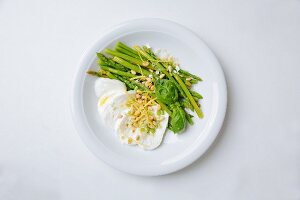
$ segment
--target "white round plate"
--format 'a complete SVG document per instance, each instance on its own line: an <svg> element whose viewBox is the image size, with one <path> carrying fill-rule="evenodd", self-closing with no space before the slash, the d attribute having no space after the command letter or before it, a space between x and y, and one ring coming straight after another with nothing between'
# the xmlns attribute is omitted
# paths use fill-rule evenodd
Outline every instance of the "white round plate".
<svg viewBox="0 0 300 200"><path fill-rule="evenodd" d="M176 23L170 21L159 19L139 19L123 23L115 27L100 37L85 53L80 61L74 82L72 98L72 113L75 125L82 139L89 149L99 158L116 169L132 174L150 176L161 175L171 173L181 169L192 163L202 155L209 147L216 137L222 125L226 111L227 93L225 79L220 65L212 52L197 35L186 28ZM91 69L98 70L96 53L103 50L108 47L113 48L117 41L121 41L129 45L143 45L147 43L154 48L166 49L172 55L177 58L182 68L187 70L202 77L203 81L196 85L195 90L200 92L204 97L201 104L204 115L204 119L198 119L195 113L194 126L189 126L186 131L181 134L175 135L171 132L167 131L163 142L160 147L152 151L146 151L141 149L136 146L130 146L121 144L115 133L104 125L101 120L97 110L97 99L94 92L94 83L97 78L86 75L86 70Z"/></svg>

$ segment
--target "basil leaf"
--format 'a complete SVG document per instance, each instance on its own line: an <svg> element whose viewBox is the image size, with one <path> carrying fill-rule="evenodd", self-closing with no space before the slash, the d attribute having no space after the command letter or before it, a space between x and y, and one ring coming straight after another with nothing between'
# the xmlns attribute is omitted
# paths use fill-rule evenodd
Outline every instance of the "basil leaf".
<svg viewBox="0 0 300 200"><path fill-rule="evenodd" d="M176 103L171 105L172 111L172 115L169 124L170 129L175 133L178 133L185 129L187 120L186 121L186 116L185 112L178 102Z"/></svg>
<svg viewBox="0 0 300 200"><path fill-rule="evenodd" d="M157 99L164 103L168 105L175 103L178 99L178 93L176 85L171 81L169 80L157 80L155 84L155 92Z"/></svg>

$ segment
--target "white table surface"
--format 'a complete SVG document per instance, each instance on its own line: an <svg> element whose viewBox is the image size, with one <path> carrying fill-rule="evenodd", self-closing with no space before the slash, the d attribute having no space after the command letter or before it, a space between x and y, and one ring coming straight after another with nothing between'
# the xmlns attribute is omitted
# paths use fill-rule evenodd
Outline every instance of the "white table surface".
<svg viewBox="0 0 300 200"><path fill-rule="evenodd" d="M232 200L293 200L300 200L300 0L261 0L247 1L229 0L199 1L185 0L176 2L169 0L137 1L95 0L91 1L67 0L63 1L55 0L42 1L38 0L0 0L0 200L56 200L147 199ZM77 63L84 50L107 28L125 20L142 17L156 17L168 19L178 22L194 30L209 46L213 50L220 61L226 74L229 95L228 112L220 136L206 154L192 165L174 174L158 177L141 177L129 175L113 169L97 159L84 145L75 130L70 113L70 95L72 82Z"/></svg>

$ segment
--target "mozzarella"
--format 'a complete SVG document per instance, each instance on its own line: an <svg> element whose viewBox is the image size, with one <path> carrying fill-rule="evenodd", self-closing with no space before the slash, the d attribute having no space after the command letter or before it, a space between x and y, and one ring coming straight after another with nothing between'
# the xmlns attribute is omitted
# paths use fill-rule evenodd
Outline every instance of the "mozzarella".
<svg viewBox="0 0 300 200"><path fill-rule="evenodd" d="M153 106L154 114L155 115L157 119L161 119L160 125L159 126L156 130L154 134L148 133L149 134L143 133L141 133L140 129L137 129L134 133L132 130L127 124L130 122L128 117L123 118L117 130L121 142L126 144L133 145L137 144L140 147L146 150L152 150L158 147L162 142L168 123L168 119L169 115L165 112L165 113L159 116L156 114L157 108L157 106Z"/></svg>
<svg viewBox="0 0 300 200"><path fill-rule="evenodd" d="M95 90L96 96L100 98L104 95L106 95L109 93L113 92L117 93L119 92L123 93L126 91L126 87L124 83L120 82L120 81L107 78L98 78L95 83Z"/></svg>
<svg viewBox="0 0 300 200"><path fill-rule="evenodd" d="M126 104L129 98L135 96L135 91L126 91L126 87L125 84L119 81L106 78L98 78L95 83L95 92L98 98L98 111L105 125L115 130L121 142L130 145L137 145L142 148L146 150L151 150L157 148L161 143L168 124L168 114L165 112L162 116L157 116L157 106L153 106L153 112L157 119L161 119L160 126L156 130L154 134L148 133L150 134L142 133L138 128L134 133L131 127L129 127L131 117L128 114L130 110Z"/></svg>

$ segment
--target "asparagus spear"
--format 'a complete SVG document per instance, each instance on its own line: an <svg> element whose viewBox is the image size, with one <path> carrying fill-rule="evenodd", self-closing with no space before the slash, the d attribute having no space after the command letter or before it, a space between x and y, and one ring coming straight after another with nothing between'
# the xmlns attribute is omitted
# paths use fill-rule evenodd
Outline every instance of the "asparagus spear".
<svg viewBox="0 0 300 200"><path fill-rule="evenodd" d="M179 76L183 82L185 82L186 85L189 85L186 83L189 83L191 87L191 84L196 84L197 82L198 84L198 80L193 79L191 80L187 80L185 77Z"/></svg>
<svg viewBox="0 0 300 200"><path fill-rule="evenodd" d="M117 75L115 75L116 78L121 81L124 82L127 87L133 90L136 86L134 85L129 81L121 76Z"/></svg>
<svg viewBox="0 0 300 200"><path fill-rule="evenodd" d="M118 47L120 47L127 50L128 51L138 56L138 54L135 50L121 42L119 42L115 45Z"/></svg>
<svg viewBox="0 0 300 200"><path fill-rule="evenodd" d="M189 73L189 72L182 69L180 69L179 72L181 74L186 75L195 79L199 81L201 81L203 80L199 77L193 74Z"/></svg>
<svg viewBox="0 0 300 200"><path fill-rule="evenodd" d="M203 114L202 112L195 101L193 97L186 86L185 85L177 74L174 75L174 76L177 81L178 81L179 85L180 85L187 96L189 100L193 106L199 118L203 118Z"/></svg>
<svg viewBox="0 0 300 200"><path fill-rule="evenodd" d="M105 53L109 54L113 56L116 56L124 59L125 60L130 62L134 64L140 65L145 67L149 65L149 62L147 61L143 61L139 59L132 57L122 53L109 49L105 49Z"/></svg>
<svg viewBox="0 0 300 200"><path fill-rule="evenodd" d="M99 76L98 73L98 72L92 70L88 70L86 73L93 76Z"/></svg>
<svg viewBox="0 0 300 200"><path fill-rule="evenodd" d="M113 59L113 61L114 61L134 71L144 75L148 75L147 76L151 74L151 75L156 76L158 76L148 71L147 70L132 64L126 61L121 58L115 56Z"/></svg>
<svg viewBox="0 0 300 200"><path fill-rule="evenodd" d="M115 49L117 50L115 51L123 54L126 54L126 56L130 56L131 58L131 60L127 59L125 59L127 58L123 56L125 55L119 56L118 55L120 54L116 54L114 55L122 58L126 60L131 62L132 63L143 66L144 67L152 70L156 70L155 69L148 61L142 60L141 56L139 56L122 48L117 46ZM138 60L133 61L132 62L132 57L136 59ZM113 55L113 52L108 53L112 55Z"/></svg>
<svg viewBox="0 0 300 200"><path fill-rule="evenodd" d="M107 76L105 72L105 71L100 69L97 73L97 71L90 70L89 69L86 73L93 76L104 77L106 78Z"/></svg>
<svg viewBox="0 0 300 200"><path fill-rule="evenodd" d="M200 99L198 97L193 96L194 99L197 103Z"/></svg>
<svg viewBox="0 0 300 200"><path fill-rule="evenodd" d="M156 56L153 51L149 48L145 46L142 46L143 50L148 53L151 57L156 58Z"/></svg>
<svg viewBox="0 0 300 200"><path fill-rule="evenodd" d="M131 77L135 77L136 76L131 73L127 72L126 72L112 68L105 66L101 66L102 69L113 73L116 74L123 76Z"/></svg>
<svg viewBox="0 0 300 200"><path fill-rule="evenodd" d="M189 88L189 90L192 96L194 97L195 101L199 101L199 99L203 99L203 96L197 92L192 90ZM187 81L182 77L179 76L183 82ZM198 80L194 80L196 79L193 80L198 82ZM189 81L192 83L192 80Z"/></svg>
<svg viewBox="0 0 300 200"><path fill-rule="evenodd" d="M186 115L186 118L189 124L191 125L195 124L194 123L192 119L194 116L186 112L185 111Z"/></svg>
<svg viewBox="0 0 300 200"><path fill-rule="evenodd" d="M103 72L111 79L116 79L117 81L117 79L113 74L108 71Z"/></svg>
<svg viewBox="0 0 300 200"><path fill-rule="evenodd" d="M197 81L199 80L194 79L190 80L190 83L193 84L197 84L199 82Z"/></svg>
<svg viewBox="0 0 300 200"><path fill-rule="evenodd" d="M187 99L184 98L179 101L179 102L182 107L189 109L193 111L194 111L194 108L191 104Z"/></svg>
<svg viewBox="0 0 300 200"><path fill-rule="evenodd" d="M139 56L131 52L126 49L123 48L119 46L117 46L116 45L115 50L121 53L126 54L132 57L137 58L141 58Z"/></svg>
<svg viewBox="0 0 300 200"><path fill-rule="evenodd" d="M116 69L118 69L124 71L128 71L128 68L125 67L115 62L110 58L105 57L102 53L97 53L97 57L99 58L99 65L104 65L112 67Z"/></svg>
<svg viewBox="0 0 300 200"><path fill-rule="evenodd" d="M107 77L111 79L117 79L114 75L107 71L105 71L101 69L97 72L92 70L88 70L87 73L88 74L94 76L103 77L107 78Z"/></svg>
<svg viewBox="0 0 300 200"><path fill-rule="evenodd" d="M198 98L199 99L203 99L203 96L197 92L195 91L190 90L191 95Z"/></svg>

